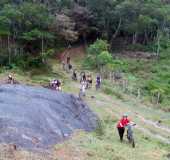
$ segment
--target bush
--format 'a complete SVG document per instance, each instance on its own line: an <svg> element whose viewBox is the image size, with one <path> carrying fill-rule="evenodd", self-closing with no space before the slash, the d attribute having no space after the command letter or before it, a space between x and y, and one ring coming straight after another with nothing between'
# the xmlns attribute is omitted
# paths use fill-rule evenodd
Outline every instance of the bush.
<svg viewBox="0 0 170 160"><path fill-rule="evenodd" d="M38 69L38 68L42 69L40 68L45 68L49 67L48 64L44 63L42 60L42 56L38 56L36 57L29 55L26 56L26 55L22 56L16 56L13 60L13 65L15 65L15 66L20 68L24 70L35 69L33 68Z"/></svg>
<svg viewBox="0 0 170 160"><path fill-rule="evenodd" d="M87 48L87 53L91 55L95 55L96 56L100 54L101 52L109 50L108 49L109 43L108 45L107 41L102 40L98 39L94 44L90 45L88 49Z"/></svg>
<svg viewBox="0 0 170 160"><path fill-rule="evenodd" d="M111 63L113 58L112 58L111 54L107 51L104 51L100 53L97 57L97 63L99 66L103 66L109 63Z"/></svg>
<svg viewBox="0 0 170 160"><path fill-rule="evenodd" d="M88 55L84 61L83 65L84 67L93 69L96 68L100 69L100 66L106 65L106 64L111 62L112 61L112 57L110 53L108 51L108 46L109 46L107 42L103 40L99 40L99 38L94 44L90 45L88 49L87 50Z"/></svg>
<svg viewBox="0 0 170 160"><path fill-rule="evenodd" d="M87 69L95 69L96 67L96 62L94 57L90 55L89 55L84 59L83 63L83 67Z"/></svg>
<svg viewBox="0 0 170 160"><path fill-rule="evenodd" d="M47 50L45 53L44 51L43 57L46 58L50 58L54 56L55 54L55 50L54 49L51 49Z"/></svg>

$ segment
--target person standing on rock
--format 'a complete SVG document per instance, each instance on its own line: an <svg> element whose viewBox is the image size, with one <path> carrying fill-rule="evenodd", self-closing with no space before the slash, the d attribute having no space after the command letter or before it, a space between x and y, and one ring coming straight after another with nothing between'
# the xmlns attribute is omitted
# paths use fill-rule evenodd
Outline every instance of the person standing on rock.
<svg viewBox="0 0 170 160"><path fill-rule="evenodd" d="M124 131L125 133L125 128L130 122L129 118L128 120L128 115L126 114L125 113L119 121L117 125L118 132L120 139L121 143L123 141Z"/></svg>

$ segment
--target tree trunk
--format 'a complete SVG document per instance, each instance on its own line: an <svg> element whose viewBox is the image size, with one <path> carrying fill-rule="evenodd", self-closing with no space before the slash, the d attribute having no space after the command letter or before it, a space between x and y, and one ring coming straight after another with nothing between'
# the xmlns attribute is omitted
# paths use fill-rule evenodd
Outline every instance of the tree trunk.
<svg viewBox="0 0 170 160"><path fill-rule="evenodd" d="M159 104L160 100L160 93L158 91L157 96L157 106Z"/></svg>
<svg viewBox="0 0 170 160"><path fill-rule="evenodd" d="M41 46L41 50L42 62L45 63L45 60L43 56L44 50L44 39L42 35Z"/></svg>
<svg viewBox="0 0 170 160"><path fill-rule="evenodd" d="M41 42L42 42L41 45L41 52L43 56L44 48L44 41L43 36Z"/></svg>
<svg viewBox="0 0 170 160"><path fill-rule="evenodd" d="M11 59L10 46L10 38L8 34L8 45L7 43L8 47L8 62L10 66L11 63Z"/></svg>
<svg viewBox="0 0 170 160"><path fill-rule="evenodd" d="M119 23L115 32L112 36L111 41L111 48L113 44L113 42L119 32L121 26L122 20L120 17L119 22Z"/></svg>
<svg viewBox="0 0 170 160"><path fill-rule="evenodd" d="M157 35L157 49L156 56L157 54L157 59L159 59L160 51L160 36L158 32Z"/></svg>
<svg viewBox="0 0 170 160"><path fill-rule="evenodd" d="M85 49L87 46L87 44L86 33L83 33L83 38Z"/></svg>
<svg viewBox="0 0 170 160"><path fill-rule="evenodd" d="M141 96L141 92L139 88L138 87L138 91L136 92L138 92L137 97L139 100Z"/></svg>
<svg viewBox="0 0 170 160"><path fill-rule="evenodd" d="M148 42L148 36L146 31L145 30L144 37L144 44L146 45Z"/></svg>
<svg viewBox="0 0 170 160"><path fill-rule="evenodd" d="M137 40L137 33L136 31L133 35L133 42L132 43L133 45L136 44Z"/></svg>

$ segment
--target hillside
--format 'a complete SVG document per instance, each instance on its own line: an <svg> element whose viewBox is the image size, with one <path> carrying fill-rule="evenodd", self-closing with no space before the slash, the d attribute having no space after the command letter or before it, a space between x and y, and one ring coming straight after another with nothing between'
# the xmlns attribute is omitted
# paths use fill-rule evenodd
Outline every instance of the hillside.
<svg viewBox="0 0 170 160"><path fill-rule="evenodd" d="M170 5L169 0L50 0L0 0L0 159L5 160L120 160L170 160L170 36ZM124 141L120 142L116 125L122 116L129 118L118 124L122 132L125 127ZM135 148L127 141L127 128L134 132ZM92 88L85 88L86 78L92 76ZM80 83L80 78L85 71L84 81ZM132 126L126 125L129 121L137 124ZM73 73L77 75L77 81L72 79ZM81 97L83 90L87 94Z"/></svg>
<svg viewBox="0 0 170 160"><path fill-rule="evenodd" d="M145 159L150 160L167 160L169 156L169 145L170 141L169 137L170 127L169 118L170 114L159 109L155 109L151 107L148 107L139 100L131 97L130 95L128 96L122 92L121 95L121 99L117 97L117 94L107 95L103 90L108 84L103 84L102 90L96 92L94 87L87 91L87 95L84 99L91 108L99 117L101 121L99 127L96 131L91 133L87 133L80 131L74 132L70 140L55 146L54 148L47 152L43 153L34 153L22 150L11 150L6 146L5 153L6 151L8 156L13 155L18 160L23 159L27 157L32 157L32 159L36 159L36 157L49 159L70 160L70 159L75 160L78 158L84 160L88 160L92 159L95 160L113 159L118 160L116 159L122 160L126 159L131 160L141 160ZM71 80L71 75L61 70L61 64L54 60L49 60L50 64L53 64L51 72L41 72L34 74L29 74L29 72L25 72L25 74L20 74L18 71L14 70L13 73L17 79L21 82L25 82L28 84L40 85L48 83L51 78L57 77L62 79L64 92L72 93L73 94L78 95L79 89L80 84ZM124 112L128 112L129 116L137 125L134 129L135 135L136 147L135 149L131 148L129 143L127 142L126 137L124 142L120 144L118 137L116 128L116 124L118 120ZM77 56L72 56L72 62L77 70L81 71L80 61ZM96 73L89 70L86 72L90 72L95 76ZM1 74L1 78L8 73L5 72ZM4 146L0 147L3 151Z"/></svg>

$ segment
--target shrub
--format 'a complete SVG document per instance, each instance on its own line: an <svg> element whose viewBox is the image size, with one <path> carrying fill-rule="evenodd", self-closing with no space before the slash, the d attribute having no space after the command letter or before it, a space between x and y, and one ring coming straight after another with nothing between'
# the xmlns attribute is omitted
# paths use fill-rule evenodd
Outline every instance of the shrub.
<svg viewBox="0 0 170 160"><path fill-rule="evenodd" d="M84 59L83 63L83 67L87 69L95 69L96 67L96 62L94 57L90 55L89 55Z"/></svg>
<svg viewBox="0 0 170 160"><path fill-rule="evenodd" d="M94 44L90 45L88 49L87 50L88 54L97 56L98 55L102 52L105 51L109 50L108 49L109 44L107 43L108 42L100 39L98 39Z"/></svg>
<svg viewBox="0 0 170 160"><path fill-rule="evenodd" d="M25 55L21 56L17 56L13 59L13 63L11 64L15 65L15 66L20 68L24 70L35 69L33 68L37 69L40 68L40 69L44 68L48 68L49 67L48 64L43 62L42 60L42 56L38 56L36 57L29 55Z"/></svg>
<svg viewBox="0 0 170 160"><path fill-rule="evenodd" d="M88 55L85 59L83 64L83 68L84 67L88 69L97 69L103 72L108 72L108 73L116 70L120 70L124 72L126 72L128 69L128 63L125 62L125 61L118 59L113 59L112 54L108 52L108 45L105 41L101 40L97 40L94 44L90 45L90 47L88 49Z"/></svg>
<svg viewBox="0 0 170 160"><path fill-rule="evenodd" d="M45 52L44 52L43 56L45 57L43 58L53 57L55 54L55 50L54 49L50 49L48 50Z"/></svg>
<svg viewBox="0 0 170 160"><path fill-rule="evenodd" d="M111 63L113 58L112 58L111 54L107 51L104 51L100 53L97 57L97 65L102 66L107 65L105 64Z"/></svg>
<svg viewBox="0 0 170 160"><path fill-rule="evenodd" d="M83 66L87 68L94 68L92 69L96 68L100 69L100 66L106 65L106 64L111 62L112 61L112 57L110 53L108 51L108 46L109 46L107 42L103 40L98 39L94 44L90 45L88 49L87 50L88 55L84 61Z"/></svg>

